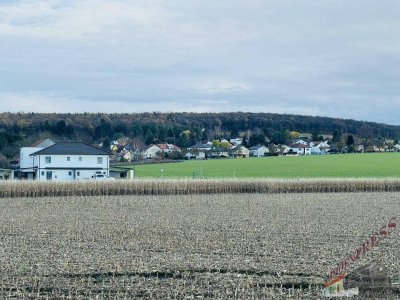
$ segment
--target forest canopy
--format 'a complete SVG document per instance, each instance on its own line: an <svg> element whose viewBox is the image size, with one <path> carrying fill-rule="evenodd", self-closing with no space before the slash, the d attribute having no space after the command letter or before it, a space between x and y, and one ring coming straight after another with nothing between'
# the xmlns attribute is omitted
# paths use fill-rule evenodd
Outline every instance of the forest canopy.
<svg viewBox="0 0 400 300"><path fill-rule="evenodd" d="M79 141L89 143L108 143L113 140L124 137L138 140L145 144L161 142L174 143L181 147L187 147L199 141L220 138L248 137L250 145L267 139L272 143L279 144L284 143L287 138L294 133L312 133L314 138L324 134L337 135L350 134L359 138L370 139L398 139L400 135L400 126L348 119L284 114L235 112L229 113L171 113L149 112L147 113L121 114L87 113L74 114L70 113L63 114L49 113L0 113L0 152L9 158L17 154L20 147L29 145L41 138L50 137L59 141Z"/></svg>

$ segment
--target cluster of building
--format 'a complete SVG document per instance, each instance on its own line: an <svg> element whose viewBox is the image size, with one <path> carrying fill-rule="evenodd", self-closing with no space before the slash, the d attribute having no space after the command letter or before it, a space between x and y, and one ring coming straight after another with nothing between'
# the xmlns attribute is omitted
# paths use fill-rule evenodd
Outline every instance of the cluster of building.
<svg viewBox="0 0 400 300"><path fill-rule="evenodd" d="M50 180L57 181L120 178L134 178L134 169L114 167L110 167L110 160L131 162L135 161L166 158L192 159L235 158L260 157L278 155L315 155L337 153L337 149L332 149L329 139L322 141L308 141L304 139L295 139L288 145L276 145L272 144L268 146L259 144L251 147L245 147L241 138L229 139L224 139L207 142L199 142L183 150L175 145L166 143L137 147L115 141L110 145L110 151L82 143L67 142L61 143L55 143L49 139L42 140L31 146L21 148L17 163L12 169L0 169L0 180L17 178L22 179L44 181ZM380 148L384 151L400 151L400 144L396 144L391 150ZM354 149L359 152L365 151L361 145Z"/></svg>
<svg viewBox="0 0 400 300"><path fill-rule="evenodd" d="M251 147L244 146L242 138L229 139L231 140L223 139L211 142L198 142L194 145L190 146L184 150L173 144L156 144L135 148L129 145L121 145L115 140L111 146L111 150L116 154L117 160L130 161L145 159L155 159L163 157L167 154L180 153L180 155L174 156L189 159L227 158L236 158L259 157L271 155L300 155L323 154L329 153L330 148L327 141L309 142L302 140L294 140L292 145L270 145L268 148L266 145L258 144Z"/></svg>
<svg viewBox="0 0 400 300"><path fill-rule="evenodd" d="M151 144L151 145L135 147L129 144L125 145L117 143L119 142L115 140L111 146L110 145L111 150L115 155L116 160L121 161L128 161L128 162L140 160L149 159L161 158L164 154L182 153L182 149L175 145L166 143L160 144Z"/></svg>

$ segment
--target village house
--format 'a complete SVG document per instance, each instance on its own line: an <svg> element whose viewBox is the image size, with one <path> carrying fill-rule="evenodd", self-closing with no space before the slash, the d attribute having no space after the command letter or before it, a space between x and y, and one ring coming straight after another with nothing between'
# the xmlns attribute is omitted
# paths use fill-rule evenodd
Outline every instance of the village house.
<svg viewBox="0 0 400 300"><path fill-rule="evenodd" d="M33 144L29 147L24 147L20 148L20 151L18 159L19 163L17 164L16 165L16 169L19 170L19 177L22 178L29 180L33 180L34 179L35 171L33 168L34 167L33 162L33 158L29 156L33 153L43 149L51 146L55 144L55 142L48 138L42 140L40 140Z"/></svg>
<svg viewBox="0 0 400 300"><path fill-rule="evenodd" d="M131 162L134 158L134 153L132 151L126 150L122 150L118 155L118 160L120 161L124 161Z"/></svg>
<svg viewBox="0 0 400 300"><path fill-rule="evenodd" d="M81 143L58 143L45 148L39 149L33 147L25 148L21 148L21 172L26 174L27 180L48 181L67 181L87 179L93 179L97 177L109 177L109 159L110 153L89 145Z"/></svg>
<svg viewBox="0 0 400 300"><path fill-rule="evenodd" d="M212 147L210 151L209 149L209 157L212 158L228 158L230 155L230 150L229 148L217 146L218 147Z"/></svg>
<svg viewBox="0 0 400 300"><path fill-rule="evenodd" d="M306 140L302 139L296 139L291 142L295 145L296 144L308 145L308 142Z"/></svg>
<svg viewBox="0 0 400 300"><path fill-rule="evenodd" d="M249 157L249 149L242 145L237 145L239 146L233 146L235 147L231 148L231 155L235 158L245 158Z"/></svg>
<svg viewBox="0 0 400 300"><path fill-rule="evenodd" d="M311 155L311 148L307 145L305 145L300 143L298 144L294 144L289 146L289 152L288 150L287 154L294 153L292 154L303 155Z"/></svg>
<svg viewBox="0 0 400 300"><path fill-rule="evenodd" d="M363 144L359 144L355 146L355 152L360 153L364 153L365 149L365 146Z"/></svg>
<svg viewBox="0 0 400 300"><path fill-rule="evenodd" d="M269 149L264 145L261 145L259 144L254 146L250 148L249 149L249 155L253 157L262 157L269 153Z"/></svg>
<svg viewBox="0 0 400 300"><path fill-rule="evenodd" d="M162 149L158 146L153 144L154 145L145 146L145 147L140 149L140 152L143 158L146 159L150 159L157 158L159 157L159 153L162 153Z"/></svg>
<svg viewBox="0 0 400 300"><path fill-rule="evenodd" d="M233 145L236 146L238 146L242 144L243 142L243 138L231 138L229 142Z"/></svg>
<svg viewBox="0 0 400 300"><path fill-rule="evenodd" d="M188 159L206 159L206 153L212 148L211 145L207 144L198 143L194 145L187 148L187 152L184 156Z"/></svg>
<svg viewBox="0 0 400 300"><path fill-rule="evenodd" d="M162 144L159 144L157 145L162 151L164 153L181 152L181 148L177 147L178 146L171 144L166 143Z"/></svg>
<svg viewBox="0 0 400 300"><path fill-rule="evenodd" d="M330 148L329 144L325 141L313 141L312 143L311 141L309 145L311 149L311 154L324 154L328 153L328 152Z"/></svg>
<svg viewBox="0 0 400 300"><path fill-rule="evenodd" d="M110 150L115 153L120 153L124 148L124 146L120 144L114 144L110 145Z"/></svg>

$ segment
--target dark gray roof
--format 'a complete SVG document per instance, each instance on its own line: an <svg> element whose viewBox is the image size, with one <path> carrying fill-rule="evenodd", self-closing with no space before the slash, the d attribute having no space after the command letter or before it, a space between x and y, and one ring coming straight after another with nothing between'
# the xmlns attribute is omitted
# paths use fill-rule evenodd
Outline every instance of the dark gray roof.
<svg viewBox="0 0 400 300"><path fill-rule="evenodd" d="M266 147L263 145L258 144L250 148L248 149L250 150L256 150L262 147Z"/></svg>
<svg viewBox="0 0 400 300"><path fill-rule="evenodd" d="M189 146L188 149L209 149L213 146L211 146L207 144L200 144L198 143L192 146Z"/></svg>
<svg viewBox="0 0 400 300"><path fill-rule="evenodd" d="M74 142L68 143L70 142L61 142L63 143L58 143L38 151L31 154L32 155L65 155L63 154L70 155L110 155L110 153L101 149L86 144Z"/></svg>

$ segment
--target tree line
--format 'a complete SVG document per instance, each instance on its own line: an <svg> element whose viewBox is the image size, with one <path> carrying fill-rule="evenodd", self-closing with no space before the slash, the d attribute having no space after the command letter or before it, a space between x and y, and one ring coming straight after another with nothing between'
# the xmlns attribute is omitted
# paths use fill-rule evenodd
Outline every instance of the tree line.
<svg viewBox="0 0 400 300"><path fill-rule="evenodd" d="M99 143L106 145L114 140L125 137L131 139L133 143L145 145L164 142L171 143L183 148L193 145L197 141L214 140L212 139L243 137L248 146L269 141L275 144L284 144L289 138L288 132L303 132L312 133L315 138L319 137L323 134L331 134L338 136L347 134L364 139L398 139L400 135L400 126L345 119L285 114L236 112L232 113L171 113L149 112L147 113L121 114L91 113L68 113L64 114L48 113L0 113L0 152L3 158L10 159L18 154L19 148L23 146L28 146L40 138L50 137L58 141L79 141L92 144Z"/></svg>

